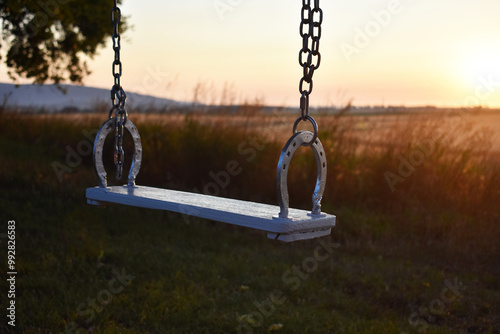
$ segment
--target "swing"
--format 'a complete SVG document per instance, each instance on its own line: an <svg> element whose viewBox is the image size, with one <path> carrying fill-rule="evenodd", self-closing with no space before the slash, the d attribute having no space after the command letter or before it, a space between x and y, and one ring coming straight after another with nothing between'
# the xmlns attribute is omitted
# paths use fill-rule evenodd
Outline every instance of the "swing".
<svg viewBox="0 0 500 334"><path fill-rule="evenodd" d="M323 13L319 6L319 0L314 0L313 9L309 0L303 0L301 15L300 34L303 39L303 45L299 55L299 62L303 69L303 76L300 81L299 88L301 94L300 103L301 115L294 123L293 134L282 150L277 167L276 182L278 206L217 197L208 195L142 186L137 186L135 182L142 163L142 146L138 129L129 119L125 109L126 95L120 83L122 68L120 60L120 37L118 29L121 18L121 13L116 0L110 14L114 26L113 47L115 54L113 65L114 84L111 90L112 107L109 113L109 118L101 127L95 138L93 154L94 166L99 182L99 187L87 188L86 193L87 203L103 207L109 204L117 204L176 212L182 214L260 230L267 232L268 238L287 242L316 238L329 235L336 219L334 215L321 213L321 202L326 183L327 165L325 151L318 137L318 125L309 114L309 96L313 88L312 76L320 64L319 43ZM311 212L304 210L289 208L289 199L287 183L287 175L293 154L301 146L308 146L313 150L317 166L317 178L312 198L313 208ZM122 146L125 129L129 132L133 140L134 147L127 185L107 187L107 176L102 157L105 140L109 133L115 131L115 141L114 162L116 167L116 180L122 179L124 151ZM300 121L308 121L313 125L314 132L296 130Z"/></svg>

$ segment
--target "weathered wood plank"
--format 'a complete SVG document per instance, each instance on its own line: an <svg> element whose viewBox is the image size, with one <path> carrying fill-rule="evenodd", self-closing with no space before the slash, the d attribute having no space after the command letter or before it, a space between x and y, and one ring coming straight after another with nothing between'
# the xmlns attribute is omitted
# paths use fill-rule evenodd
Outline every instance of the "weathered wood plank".
<svg viewBox="0 0 500 334"><path fill-rule="evenodd" d="M331 228L335 226L335 216L327 214L313 215L307 210L289 209L289 215L292 219L279 218L280 207L272 205L218 197L194 193L141 186L132 187L128 186L114 186L105 188L96 187L87 189L86 194L89 203L96 205L105 205L110 203L177 212L179 213L269 232L267 237L287 242L314 238L330 234Z"/></svg>

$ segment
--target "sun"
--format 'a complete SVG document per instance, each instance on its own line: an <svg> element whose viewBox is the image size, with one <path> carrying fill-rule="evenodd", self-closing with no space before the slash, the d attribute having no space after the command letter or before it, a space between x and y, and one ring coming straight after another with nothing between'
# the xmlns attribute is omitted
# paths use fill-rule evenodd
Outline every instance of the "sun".
<svg viewBox="0 0 500 334"><path fill-rule="evenodd" d="M486 80L498 82L500 81L500 46L488 45L480 45L476 47L471 47L471 49L465 52L462 58L462 74L465 84L468 86L476 87Z"/></svg>

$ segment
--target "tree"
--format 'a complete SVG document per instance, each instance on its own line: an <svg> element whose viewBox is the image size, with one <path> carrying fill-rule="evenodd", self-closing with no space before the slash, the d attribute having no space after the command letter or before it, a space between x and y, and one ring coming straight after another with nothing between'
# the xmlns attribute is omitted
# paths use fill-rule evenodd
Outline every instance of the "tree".
<svg viewBox="0 0 500 334"><path fill-rule="evenodd" d="M114 1L90 0L0 0L0 22L1 26L0 51L0 56L7 66L10 78L15 81L22 77L32 79L34 83L43 83L50 81L57 83L68 81L76 83L81 83L84 77L90 73L85 58L91 58L96 54L98 47L104 45L107 37L111 36L113 30L111 22L111 9ZM123 23L120 28L124 28Z"/></svg>

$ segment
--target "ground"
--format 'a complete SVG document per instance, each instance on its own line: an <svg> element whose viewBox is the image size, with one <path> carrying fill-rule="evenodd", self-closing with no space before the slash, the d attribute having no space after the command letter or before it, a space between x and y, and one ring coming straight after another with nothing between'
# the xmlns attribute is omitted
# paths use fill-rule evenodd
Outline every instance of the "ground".
<svg viewBox="0 0 500 334"><path fill-rule="evenodd" d="M337 224L330 237L288 244L268 240L265 233L171 213L119 206L98 208L85 204L85 188L97 184L93 172L88 135L104 120L98 116L25 117L3 114L0 123L0 208L3 229L1 244L6 246L7 221L16 221L16 332L24 333L402 333L500 333L500 270L498 240L497 174L496 143L486 130L476 131L465 124L449 121L461 116L432 117L383 115L369 116L318 117L320 137L328 152L329 182L322 209L337 216ZM229 187L220 189L220 196L273 203L276 160L293 121L290 117L174 116L137 116L133 118L142 135L146 158L138 182L147 185L203 192L211 171L217 171L233 158L241 163L242 173L232 178ZM289 181L294 206L310 207L310 191L303 188L314 180L314 163L306 149L294 159ZM426 139L429 129L442 134L425 160L391 190L384 175L388 170L397 175L401 156L409 161L419 146L411 138ZM472 118L476 123L497 126L500 116L483 114ZM436 129L447 121L455 131L450 138ZM1 332L13 331L12 326L2 323ZM483 151L490 144L494 150Z"/></svg>

